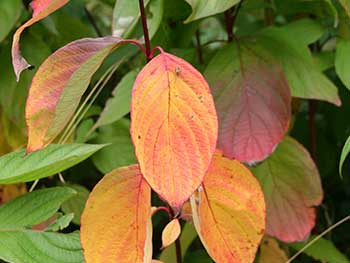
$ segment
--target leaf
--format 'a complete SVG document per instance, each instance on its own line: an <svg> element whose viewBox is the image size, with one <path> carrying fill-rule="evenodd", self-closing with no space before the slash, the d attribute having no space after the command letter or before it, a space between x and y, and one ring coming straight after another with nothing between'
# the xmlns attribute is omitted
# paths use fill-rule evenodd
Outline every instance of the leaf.
<svg viewBox="0 0 350 263"><path fill-rule="evenodd" d="M328 239L321 238L316 242L304 251L304 253L319 261L331 263L349 263L350 261L347 257L338 250L331 241L327 240ZM307 242L301 243L297 243L289 244L289 246L297 250L301 250L304 246L306 246L309 241L310 242L317 236L311 236Z"/></svg>
<svg viewBox="0 0 350 263"><path fill-rule="evenodd" d="M176 218L169 222L163 230L162 235L162 246L163 248L167 247L175 242L179 237L181 233L181 226L179 220Z"/></svg>
<svg viewBox="0 0 350 263"><path fill-rule="evenodd" d="M67 145L50 145L44 149L25 156L25 150L16 151L0 157L0 184L9 184L32 181L53 175L69 168L86 159L106 145L71 144Z"/></svg>
<svg viewBox="0 0 350 263"><path fill-rule="evenodd" d="M186 19L185 23L188 23L198 19L221 13L227 10L233 6L240 2L240 0L186 0L186 1L192 8L192 14Z"/></svg>
<svg viewBox="0 0 350 263"><path fill-rule="evenodd" d="M133 88L133 94L131 106L131 135L135 148L135 152L140 165L140 169L145 178L153 189L179 213L183 204L200 184L209 166L216 145L217 135L217 118L213 100L207 83L200 73L185 61L167 53L161 52L161 54L151 60L138 75Z"/></svg>
<svg viewBox="0 0 350 263"><path fill-rule="evenodd" d="M228 159L222 156L222 153L217 152L214 156L210 167L197 196L195 194L191 199L191 203L193 211L194 224L207 251L214 261L222 263L243 262L253 262L261 239L263 237L265 225L265 208L264 197L258 182L246 167L237 161Z"/></svg>
<svg viewBox="0 0 350 263"><path fill-rule="evenodd" d="M258 44L267 50L277 59L282 63L285 71L291 91L292 96L301 98L323 100L334 104L340 107L341 103L338 94L337 87L323 74L315 63L313 59L310 51L306 45L301 45L298 37L294 37L287 29L271 27L260 32L257 36L257 40Z"/></svg>
<svg viewBox="0 0 350 263"><path fill-rule="evenodd" d="M116 262L121 263L146 263L151 261L151 256L147 250L152 251L151 246L151 232L149 226L151 215L150 187L143 178L137 165L130 166L117 169L106 175L95 187L91 193L87 202L82 216L81 225L81 238L85 259L87 263L97 262L112 263Z"/></svg>
<svg viewBox="0 0 350 263"><path fill-rule="evenodd" d="M117 168L128 165L133 164L137 162L135 156L134 150L130 136L130 121L127 119L122 119L112 124L100 127L96 139L92 142L99 144L109 143L109 145L96 153L92 158L93 162L98 169L103 173L107 173Z"/></svg>
<svg viewBox="0 0 350 263"><path fill-rule="evenodd" d="M33 10L32 18L25 23L20 27L16 31L13 38L12 51L12 61L17 80L18 81L22 71L32 66L21 56L19 43L22 32L28 27L37 22L41 20L66 4L70 0L34 0L30 3Z"/></svg>
<svg viewBox="0 0 350 263"><path fill-rule="evenodd" d="M1 42L6 38L8 34L14 26L18 19L21 13L22 9L22 4L20 0L2 0L4 1L0 1L0 42Z"/></svg>
<svg viewBox="0 0 350 263"><path fill-rule="evenodd" d="M342 169L344 162L350 151L350 138L349 136L345 143L343 147L340 159L339 166L339 174L342 175Z"/></svg>
<svg viewBox="0 0 350 263"><path fill-rule="evenodd" d="M121 80L113 91L112 93L113 97L107 100L107 103L94 127L99 127L105 125L110 124L120 119L130 112L131 93L132 87L137 75L137 71L133 70L126 74Z"/></svg>
<svg viewBox="0 0 350 263"><path fill-rule="evenodd" d="M75 41L61 48L51 55L40 67L34 77L31 85L27 101L26 110L26 119L28 130L28 139L27 152L31 152L43 148L53 141L63 129L69 121L79 104L80 99L87 88L92 76L103 62L104 60L113 49L125 42L116 38L110 37L102 38L88 38Z"/></svg>
<svg viewBox="0 0 350 263"><path fill-rule="evenodd" d="M0 185L0 205L1 205L8 202L18 196L26 193L27 191L26 184L24 183L20 183L18 184Z"/></svg>
<svg viewBox="0 0 350 263"><path fill-rule="evenodd" d="M315 207L321 203L323 195L319 174L314 163L306 149L296 141L290 137L286 137L279 145L274 153L264 162L257 167L252 169L260 182L264 191L267 208L267 222L266 233L285 242L292 242L306 239L310 233L315 224Z"/></svg>
<svg viewBox="0 0 350 263"><path fill-rule="evenodd" d="M235 42L221 49L214 57L209 64L205 72L205 76L210 84L216 105L219 119L219 131L218 148L222 150L225 156L249 163L254 163L262 160L272 153L276 146L283 138L288 129L291 116L291 97L287 81L282 69L279 63L258 46L253 43L247 42L240 42L238 46Z"/></svg>
<svg viewBox="0 0 350 263"><path fill-rule="evenodd" d="M337 74L345 86L349 89L350 89L350 39L346 39L339 37L337 40L336 50L335 63L335 69Z"/></svg>
<svg viewBox="0 0 350 263"><path fill-rule="evenodd" d="M54 187L35 191L20 196L5 204L0 207L0 232L4 230L13 230L21 228L28 227L41 223L51 217L59 208L62 203L77 193L73 189L66 187Z"/></svg>
<svg viewBox="0 0 350 263"><path fill-rule="evenodd" d="M73 220L74 216L74 214L72 213L64 215L63 215L59 217L46 229L44 230L49 231L60 231L68 227L72 220Z"/></svg>
<svg viewBox="0 0 350 263"><path fill-rule="evenodd" d="M275 239L269 237L265 237L262 242L260 246L260 250L259 263L284 263L288 261L288 258L286 254L280 247L278 243Z"/></svg>
<svg viewBox="0 0 350 263"><path fill-rule="evenodd" d="M55 233L27 230L21 231L0 231L0 258L7 262L16 263L36 263L40 262L51 263L84 263L82 252L80 245L79 235L78 233L66 234Z"/></svg>
<svg viewBox="0 0 350 263"><path fill-rule="evenodd" d="M75 224L80 225L80 223L81 215L84 209L85 205L87 199L89 194L89 190L84 187L85 186L67 184L67 186L75 190L77 193L74 197L69 199L62 204L61 209L64 213L69 215L71 213L75 214L74 215L74 219L73 217L72 222Z"/></svg>
<svg viewBox="0 0 350 263"><path fill-rule="evenodd" d="M350 1L348 0L340 0L338 1L343 8L347 16L350 17Z"/></svg>

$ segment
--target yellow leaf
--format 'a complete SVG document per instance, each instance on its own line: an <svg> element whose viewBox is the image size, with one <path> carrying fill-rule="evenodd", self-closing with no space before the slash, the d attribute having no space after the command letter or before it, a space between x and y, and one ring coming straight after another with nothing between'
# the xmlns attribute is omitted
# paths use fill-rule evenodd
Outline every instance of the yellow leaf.
<svg viewBox="0 0 350 263"><path fill-rule="evenodd" d="M171 222L170 221L164 229L162 233L162 240L163 248L164 248L170 245L175 242L178 238L181 232L181 227L178 219L174 218Z"/></svg>
<svg viewBox="0 0 350 263"><path fill-rule="evenodd" d="M269 237L265 237L262 242L260 248L260 252L259 263L284 263L288 261L288 258L284 251L280 248L278 242L274 239Z"/></svg>

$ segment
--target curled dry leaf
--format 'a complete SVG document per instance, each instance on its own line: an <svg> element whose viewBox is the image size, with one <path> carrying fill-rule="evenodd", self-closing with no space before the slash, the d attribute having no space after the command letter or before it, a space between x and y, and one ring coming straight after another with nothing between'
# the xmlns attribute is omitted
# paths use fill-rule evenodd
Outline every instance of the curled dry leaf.
<svg viewBox="0 0 350 263"><path fill-rule="evenodd" d="M18 81L22 71L32 66L21 56L19 43L22 32L28 27L41 20L63 6L69 2L69 0L34 0L30 3L33 10L32 18L25 23L20 27L16 31L13 38L12 51L12 61L17 80Z"/></svg>
<svg viewBox="0 0 350 263"><path fill-rule="evenodd" d="M193 218L195 226L204 245L210 256L218 263L236 263L243 262L248 263L254 261L255 255L261 239L263 237L265 225L265 209L264 196L257 180L244 165L235 160L231 160L223 157L221 152L217 152L214 156L207 175L205 176L203 184L197 195L191 198L191 203L193 211Z"/></svg>
<svg viewBox="0 0 350 263"><path fill-rule="evenodd" d="M309 235L311 230L315 224L315 207L321 203L323 195L321 183L318 171L312 159L306 149L295 140L287 136L279 145L276 150L267 160L257 167L252 170L257 177L261 184L265 195L267 208L267 222L266 231L268 235L273 236L284 242L291 242L305 240Z"/></svg>
<svg viewBox="0 0 350 263"><path fill-rule="evenodd" d="M179 213L183 204L200 184L207 170L216 147L217 133L217 118L214 103L207 83L200 73L184 60L164 52L163 52L147 64L139 74L134 84L131 111L131 133L136 155L139 162L141 171L145 178L153 189Z"/></svg>
<svg viewBox="0 0 350 263"><path fill-rule="evenodd" d="M179 220L176 218L175 218L167 224L162 233L162 247L164 248L170 245L176 241L180 235L181 231L181 226Z"/></svg>
<svg viewBox="0 0 350 263"><path fill-rule="evenodd" d="M84 252L84 256L87 263L146 263L151 262L152 250L152 236L151 213L150 188L143 178L137 165L133 165L127 167L119 168L106 175L94 188L89 197L84 210L81 221L81 241Z"/></svg>
<svg viewBox="0 0 350 263"><path fill-rule="evenodd" d="M40 67L34 77L30 88L26 106L26 121L28 129L28 139L27 152L38 150L46 146L54 140L66 125L74 113L79 104L81 98L88 86L92 76L97 70L104 60L112 50L124 42L118 38L110 37L105 37L101 38L88 38L75 41L59 49L46 60Z"/></svg>

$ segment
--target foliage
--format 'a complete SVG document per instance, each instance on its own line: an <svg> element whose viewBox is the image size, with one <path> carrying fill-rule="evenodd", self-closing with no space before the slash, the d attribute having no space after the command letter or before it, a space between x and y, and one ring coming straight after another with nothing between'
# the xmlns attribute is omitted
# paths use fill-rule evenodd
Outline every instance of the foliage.
<svg viewBox="0 0 350 263"><path fill-rule="evenodd" d="M0 6L0 262L86 262L185 263L208 262L229 263L242 262L277 263L286 261L299 251L303 252L294 262L349 262L350 227L346 216L350 215L349 164L346 159L350 151L349 93L350 83L350 1L344 0L36 0L30 1L2 0ZM343 218L341 226L335 223Z"/></svg>

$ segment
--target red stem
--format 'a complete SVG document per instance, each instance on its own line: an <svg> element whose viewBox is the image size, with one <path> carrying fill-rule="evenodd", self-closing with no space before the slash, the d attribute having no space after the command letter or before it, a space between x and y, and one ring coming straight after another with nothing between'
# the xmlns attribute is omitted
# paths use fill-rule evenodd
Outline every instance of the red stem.
<svg viewBox="0 0 350 263"><path fill-rule="evenodd" d="M141 16L143 30L145 43L146 49L146 55L147 61L150 61L151 59L151 46L150 41L148 28L147 23L147 18L145 10L144 1L145 0L139 0L139 4Z"/></svg>

